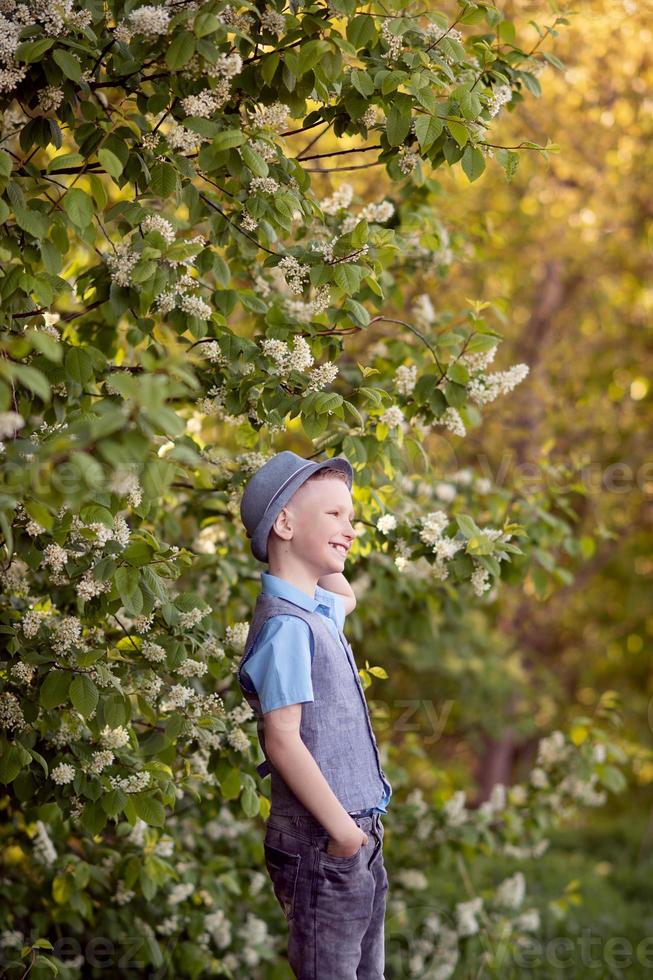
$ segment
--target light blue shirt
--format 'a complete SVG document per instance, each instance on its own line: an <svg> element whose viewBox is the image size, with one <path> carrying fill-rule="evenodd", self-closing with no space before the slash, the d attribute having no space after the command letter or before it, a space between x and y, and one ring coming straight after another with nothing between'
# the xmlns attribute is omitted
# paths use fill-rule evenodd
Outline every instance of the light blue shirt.
<svg viewBox="0 0 653 980"><path fill-rule="evenodd" d="M314 701L311 677L313 650L312 632L305 621L291 615L275 615L269 619L261 629L253 649L240 670L245 684L249 683L259 700L264 713L285 705ZM346 613L342 596L317 586L313 598L283 578L264 571L261 575L261 591L284 599L310 612L318 612L325 616L330 628L343 650L343 656L347 656L339 632L343 627ZM382 799L374 809L384 813L393 791L386 780L381 776L385 789Z"/></svg>

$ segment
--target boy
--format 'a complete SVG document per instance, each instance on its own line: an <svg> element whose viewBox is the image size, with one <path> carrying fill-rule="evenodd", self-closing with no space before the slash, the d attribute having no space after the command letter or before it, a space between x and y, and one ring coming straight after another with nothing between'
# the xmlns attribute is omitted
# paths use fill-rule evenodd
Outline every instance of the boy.
<svg viewBox="0 0 653 980"><path fill-rule="evenodd" d="M258 737L266 759L257 767L260 775L271 774L271 805L264 843L266 867L289 927L288 958L295 976L301 980L381 980L384 976L384 920L388 882L383 860L383 826L380 819L392 792L381 765L362 686L351 647L342 631L345 615L355 607L356 597L342 574L347 552L355 536L351 492L353 469L343 456L316 463L286 450L274 456L250 478L242 497L241 514L253 555L271 569L261 575L262 583L237 676L242 690L257 716Z"/></svg>

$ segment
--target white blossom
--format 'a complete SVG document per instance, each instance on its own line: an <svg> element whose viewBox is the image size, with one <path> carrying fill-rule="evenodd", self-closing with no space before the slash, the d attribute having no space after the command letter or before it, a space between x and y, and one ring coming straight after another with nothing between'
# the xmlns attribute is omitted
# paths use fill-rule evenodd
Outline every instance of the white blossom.
<svg viewBox="0 0 653 980"><path fill-rule="evenodd" d="M331 384L335 379L338 374L339 369L335 363L328 361L321 365L312 369L309 373L309 383L305 391L316 391L321 390ZM328 414L333 414L333 411L329 409Z"/></svg>
<svg viewBox="0 0 653 980"><path fill-rule="evenodd" d="M104 749L115 749L123 747L130 743L129 731L123 726L119 726L115 728L111 728L106 724L100 734L100 740Z"/></svg>
<svg viewBox="0 0 653 980"><path fill-rule="evenodd" d="M7 690L0 693L0 728L21 730L27 725L19 702L16 696Z"/></svg>
<svg viewBox="0 0 653 980"><path fill-rule="evenodd" d="M428 880L422 871L417 869L402 869L395 873L395 880L406 888L416 890L425 890L428 886Z"/></svg>
<svg viewBox="0 0 653 980"><path fill-rule="evenodd" d="M147 37L155 37L166 34L168 29L170 18L170 12L163 6L145 5L130 12L127 19L130 30L134 33L140 33Z"/></svg>
<svg viewBox="0 0 653 980"><path fill-rule="evenodd" d="M442 425L455 435L466 436L466 429L459 411L454 407L450 405L439 418L434 420L434 425Z"/></svg>
<svg viewBox="0 0 653 980"><path fill-rule="evenodd" d="M399 394L406 397L410 395L414 389L416 384L417 365L401 365L396 368L394 380L396 388Z"/></svg>
<svg viewBox="0 0 653 980"><path fill-rule="evenodd" d="M149 214L141 221L141 228L144 234L154 231L159 233L164 239L169 246L175 241L175 232L171 223L166 219L160 215L156 214Z"/></svg>
<svg viewBox="0 0 653 980"><path fill-rule="evenodd" d="M514 875L503 880L497 889L495 897L498 904L514 909L518 908L523 902L525 891L525 880L524 875L521 871L517 871Z"/></svg>
<svg viewBox="0 0 653 980"><path fill-rule="evenodd" d="M139 259L138 254L131 249L128 240L124 240L115 244L114 249L114 253L108 253L106 257L106 263L109 269L110 276L113 282L122 287L128 287L131 283L131 274Z"/></svg>
<svg viewBox="0 0 653 980"><path fill-rule="evenodd" d="M420 325L425 326L429 326L435 320L436 314L430 298L427 294L420 294L413 302L412 307L415 317Z"/></svg>
<svg viewBox="0 0 653 980"><path fill-rule="evenodd" d="M461 825L467 821L469 815L465 805L466 799L465 791L459 789L447 800L443 807L443 813L449 826L453 827Z"/></svg>
<svg viewBox="0 0 653 980"><path fill-rule="evenodd" d="M64 97L63 89L57 86L49 85L37 92L38 100L38 105L41 111L46 113L56 109L61 105Z"/></svg>
<svg viewBox="0 0 653 980"><path fill-rule="evenodd" d="M113 763L115 757L113 752L109 750L101 750L93 753L92 757L86 766L87 773L94 775L98 775L107 767Z"/></svg>
<svg viewBox="0 0 653 980"><path fill-rule="evenodd" d="M499 395L508 393L524 380L529 372L529 366L524 363L518 363L508 370L496 372L473 378L469 381L467 388L469 399L480 405L486 404L495 400Z"/></svg>
<svg viewBox="0 0 653 980"><path fill-rule="evenodd" d="M493 91L486 104L490 116L493 117L498 113L503 105L511 101L512 97L512 90L510 86L506 84L499 84Z"/></svg>
<svg viewBox="0 0 653 980"><path fill-rule="evenodd" d="M264 106L259 106L249 113L251 123L254 128L269 128L278 131L285 128L287 124L289 113L288 106L280 102L275 102L270 105Z"/></svg>
<svg viewBox="0 0 653 980"><path fill-rule="evenodd" d="M75 777L75 769L73 765L62 762L52 770L51 777L54 782L60 785L64 785L73 781Z"/></svg>
<svg viewBox="0 0 653 980"><path fill-rule="evenodd" d="M535 788L547 788L549 785L549 781L546 772L541 767L537 766L532 769L530 776L530 781Z"/></svg>
<svg viewBox="0 0 653 980"><path fill-rule="evenodd" d="M308 265L301 263L293 256L284 256L279 263L278 268L282 271L288 285L293 293L302 293L304 288L303 281L309 277L310 269Z"/></svg>
<svg viewBox="0 0 653 980"><path fill-rule="evenodd" d="M347 208L351 202L353 195L353 187L348 183L342 183L339 188L328 197L323 199L320 204L321 210L326 214L332 215L336 214L338 210Z"/></svg>
<svg viewBox="0 0 653 980"><path fill-rule="evenodd" d="M385 534L397 527L397 521L394 515L390 514L384 514L376 521L376 526L380 533Z"/></svg>
<svg viewBox="0 0 653 980"><path fill-rule="evenodd" d="M25 424L25 419L19 413L12 411L4 411L0 413L0 439L13 438L16 434Z"/></svg>
<svg viewBox="0 0 653 980"><path fill-rule="evenodd" d="M47 865L51 865L57 860L57 851L49 835L43 820L36 820L37 832L34 839L33 849L35 858L41 863Z"/></svg>
<svg viewBox="0 0 653 980"><path fill-rule="evenodd" d="M481 911L483 901L482 897L478 896L470 901L456 904L455 908L457 920L457 930L459 936L469 936L479 932L479 926L475 916Z"/></svg>
<svg viewBox="0 0 653 980"><path fill-rule="evenodd" d="M190 315L192 315L204 320L209 320L212 315L212 308L203 300L199 296L195 296L185 293L181 293L179 300L179 305L182 310Z"/></svg>
<svg viewBox="0 0 653 980"><path fill-rule="evenodd" d="M541 739L538 746L538 751L536 763L543 766L546 769L550 769L556 764L564 761L572 750L570 745L567 743L563 732L556 730L550 735Z"/></svg>
<svg viewBox="0 0 653 980"><path fill-rule="evenodd" d="M13 683L20 685L29 685L34 674L34 668L30 665L24 662L20 662L11 666L9 675Z"/></svg>
<svg viewBox="0 0 653 980"><path fill-rule="evenodd" d="M238 75L242 70L243 64L241 56L237 51L230 54L221 53L215 63L207 65L207 73L212 77L219 77L227 81Z"/></svg>
<svg viewBox="0 0 653 980"><path fill-rule="evenodd" d="M490 575L489 571L483 566L476 562L474 562L474 570L471 576L471 582L475 595L481 597L483 593L491 588Z"/></svg>
<svg viewBox="0 0 653 980"><path fill-rule="evenodd" d="M404 175L408 175L413 171L419 160L419 155L415 152L408 150L405 146L401 146L399 153L399 169Z"/></svg>
<svg viewBox="0 0 653 980"><path fill-rule="evenodd" d="M387 408L380 416L380 421L385 424L391 429L398 427L404 420L404 415L402 411L398 406L392 405Z"/></svg>
<svg viewBox="0 0 653 980"><path fill-rule="evenodd" d="M434 511L429 513L422 518L422 527L420 531L420 539L426 543L433 545L437 543L441 537L444 530L449 523L449 518L443 510Z"/></svg>
<svg viewBox="0 0 653 980"><path fill-rule="evenodd" d="M261 15L260 21L262 27L270 33L275 34L279 39L285 30L285 17L271 7L267 7Z"/></svg>
<svg viewBox="0 0 653 980"><path fill-rule="evenodd" d="M52 638L51 642L53 651L58 654L65 653L72 646L78 643L81 638L82 628L80 620L76 617L72 616L67 616L57 622L53 630Z"/></svg>
<svg viewBox="0 0 653 980"><path fill-rule="evenodd" d="M237 649L242 649L246 641L249 628L249 623L245 621L241 621L227 627L226 632L226 642Z"/></svg>

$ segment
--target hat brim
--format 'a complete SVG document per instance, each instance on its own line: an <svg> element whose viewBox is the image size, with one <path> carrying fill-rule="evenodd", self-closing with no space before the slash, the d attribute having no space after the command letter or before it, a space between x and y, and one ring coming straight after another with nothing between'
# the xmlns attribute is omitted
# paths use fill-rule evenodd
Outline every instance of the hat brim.
<svg viewBox="0 0 653 980"><path fill-rule="evenodd" d="M264 563L268 563L267 544L270 531L277 515L298 489L304 483L315 473L322 469L329 468L337 469L345 473L348 479L348 486L351 491L354 475L352 466L345 457L338 456L316 463L312 468L304 470L293 479L274 502L268 513L264 516L252 535L250 549L255 558Z"/></svg>

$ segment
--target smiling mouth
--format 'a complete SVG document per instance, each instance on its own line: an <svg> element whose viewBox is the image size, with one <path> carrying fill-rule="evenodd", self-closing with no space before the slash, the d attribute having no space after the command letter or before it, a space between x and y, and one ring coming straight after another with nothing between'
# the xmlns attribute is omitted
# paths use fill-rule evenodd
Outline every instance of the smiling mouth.
<svg viewBox="0 0 653 980"><path fill-rule="evenodd" d="M343 546L339 545L335 545L331 543L330 546L340 554L344 557L347 553L347 549Z"/></svg>

